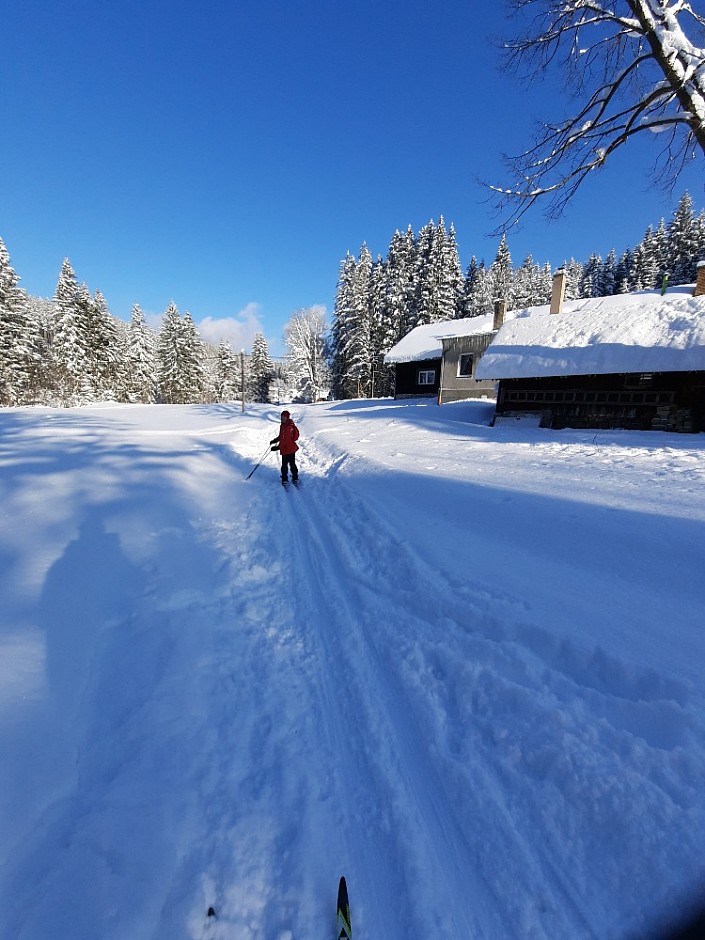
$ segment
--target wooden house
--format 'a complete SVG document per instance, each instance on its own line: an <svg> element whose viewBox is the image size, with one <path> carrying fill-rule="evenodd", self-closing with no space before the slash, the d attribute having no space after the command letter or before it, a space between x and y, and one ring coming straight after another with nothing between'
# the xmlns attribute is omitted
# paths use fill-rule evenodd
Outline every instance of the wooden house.
<svg viewBox="0 0 705 940"><path fill-rule="evenodd" d="M480 380L476 377L477 364L490 343L498 324L494 315L438 322L415 327L384 356L385 363L394 364L396 373L395 398L416 397L434 397L440 403L471 398L495 397L497 385L494 381Z"/></svg>
<svg viewBox="0 0 705 940"><path fill-rule="evenodd" d="M499 381L496 412L500 416L535 414L546 427L622 428L705 431L705 264L698 267L698 285L672 288L665 293L650 291L562 303L562 298L553 306L519 311L502 326L478 365L477 378Z"/></svg>

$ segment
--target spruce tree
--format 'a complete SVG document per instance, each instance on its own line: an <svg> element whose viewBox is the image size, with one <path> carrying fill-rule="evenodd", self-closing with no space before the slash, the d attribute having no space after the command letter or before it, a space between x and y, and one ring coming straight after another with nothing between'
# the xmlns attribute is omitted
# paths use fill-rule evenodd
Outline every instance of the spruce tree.
<svg viewBox="0 0 705 940"><path fill-rule="evenodd" d="M257 333L254 337L250 362L248 390L250 399L255 402L265 403L269 401L270 388L274 374L273 364L270 358L266 339L262 333Z"/></svg>
<svg viewBox="0 0 705 940"><path fill-rule="evenodd" d="M463 318L464 276L458 250L454 225L451 224L445 243L444 260L444 277L449 285L449 291L452 298L452 316L456 318Z"/></svg>
<svg viewBox="0 0 705 940"><path fill-rule="evenodd" d="M372 299L371 287L374 263L368 248L363 244L356 264L352 288L352 307L350 321L346 331L344 353L346 368L346 387L350 397L363 397L369 394L371 379L371 355L373 322Z"/></svg>
<svg viewBox="0 0 705 940"><path fill-rule="evenodd" d="M693 203L689 193L685 192L678 204L668 229L668 253L669 283L673 285L689 283L695 281L699 247L698 229L693 212Z"/></svg>
<svg viewBox="0 0 705 940"><path fill-rule="evenodd" d="M619 294L628 293L631 289L631 280L630 280L632 265L632 253L630 248L627 248L618 261L615 271L615 282L614 293Z"/></svg>
<svg viewBox="0 0 705 940"><path fill-rule="evenodd" d="M126 339L125 387L127 400L134 403L151 403L156 400L157 390L155 336L148 327L139 304L135 303L132 309L131 319L128 329Z"/></svg>
<svg viewBox="0 0 705 940"><path fill-rule="evenodd" d="M462 306L462 316L467 318L477 315L474 305L474 293L478 277L478 264L475 255L473 255L466 270L463 287Z"/></svg>
<svg viewBox="0 0 705 940"><path fill-rule="evenodd" d="M490 269L493 293L492 306L495 299L506 299L510 307L513 306L512 290L513 274L513 264L505 233L501 237L497 253Z"/></svg>
<svg viewBox="0 0 705 940"><path fill-rule="evenodd" d="M240 358L233 350L230 344L225 341L221 341L217 348L216 357L214 383L215 398L217 402L232 402L241 396L240 373Z"/></svg>
<svg viewBox="0 0 705 940"><path fill-rule="evenodd" d="M187 399L183 371L183 341L181 317L175 304L171 302L166 309L159 335L157 346L157 368L159 401L170 404L184 403Z"/></svg>
<svg viewBox="0 0 705 940"><path fill-rule="evenodd" d="M591 298L600 296L601 285L600 283L603 264L601 256L597 252L590 255L588 262L583 267L580 285L580 296L584 298Z"/></svg>
<svg viewBox="0 0 705 940"><path fill-rule="evenodd" d="M386 336L385 345L387 351L409 332L414 299L413 279L414 275L413 269L415 248L413 231L410 226L404 234L397 231L393 234L384 268L384 318Z"/></svg>
<svg viewBox="0 0 705 940"><path fill-rule="evenodd" d="M565 297L566 300L578 299L582 296L581 291L581 285L583 277L583 267L581 263L572 258L563 266L566 272Z"/></svg>
<svg viewBox="0 0 705 940"><path fill-rule="evenodd" d="M89 295L85 287L79 288L75 274L68 259L65 259L60 272L55 295L56 305L56 318L54 323L52 348L56 367L59 400L66 405L74 405L93 397L89 376L90 364L89 360L87 331Z"/></svg>
<svg viewBox="0 0 705 940"><path fill-rule="evenodd" d="M11 266L9 254L1 238L0 241L0 405L15 405L23 403L30 399L30 376L32 363L37 354L37 347L33 339L27 307L26 294L18 287L19 278Z"/></svg>
<svg viewBox="0 0 705 940"><path fill-rule="evenodd" d="M496 294L493 267L487 268L483 259L475 270L473 285L467 295L467 302L469 306L467 316L477 316L489 314L493 311L494 302L498 295Z"/></svg>
<svg viewBox="0 0 705 940"><path fill-rule="evenodd" d="M429 221L420 231L416 240L413 266L414 294L414 307L410 323L410 328L431 323L437 319L437 287L435 279L435 271L434 246L436 242L434 221Z"/></svg>
<svg viewBox="0 0 705 940"><path fill-rule="evenodd" d="M599 287L599 296L610 296L617 293L616 287L617 281L617 262L615 249L610 249L603 263L602 270L600 274Z"/></svg>
<svg viewBox="0 0 705 940"><path fill-rule="evenodd" d="M95 290L90 307L89 338L89 352L93 385L96 397L103 400L120 398L123 381L122 371L124 363L124 350L117 322L108 309L107 303L100 290Z"/></svg>
<svg viewBox="0 0 705 940"><path fill-rule="evenodd" d="M205 349L190 313L186 311L181 322L181 344L182 352L181 371L184 388L185 402L198 403L205 401L206 380L205 365Z"/></svg>
<svg viewBox="0 0 705 940"><path fill-rule="evenodd" d="M348 372L348 354L349 338L353 333L356 316L355 289L356 271L357 266L354 258L349 252L341 263L337 287L331 332L331 377L333 394L336 398L341 399L352 397L351 381Z"/></svg>

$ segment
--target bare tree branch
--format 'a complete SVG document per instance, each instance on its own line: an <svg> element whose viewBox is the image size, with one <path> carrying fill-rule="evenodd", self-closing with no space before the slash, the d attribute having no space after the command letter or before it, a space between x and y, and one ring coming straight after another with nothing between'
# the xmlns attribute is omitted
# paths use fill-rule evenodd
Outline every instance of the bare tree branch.
<svg viewBox="0 0 705 940"><path fill-rule="evenodd" d="M618 149L644 131L667 134L659 163L663 174L659 184L670 188L688 161L705 156L705 51L686 37L681 20L700 34L705 20L686 0L509 0L518 19L532 13L527 34L504 43L507 65L531 82L549 69L561 71L577 102L574 114L563 121L539 124L535 143L519 155L504 158L510 177L507 186L488 186L495 193L498 211L508 217L500 230L522 217L539 199L546 204L549 217L559 216L582 183Z"/></svg>

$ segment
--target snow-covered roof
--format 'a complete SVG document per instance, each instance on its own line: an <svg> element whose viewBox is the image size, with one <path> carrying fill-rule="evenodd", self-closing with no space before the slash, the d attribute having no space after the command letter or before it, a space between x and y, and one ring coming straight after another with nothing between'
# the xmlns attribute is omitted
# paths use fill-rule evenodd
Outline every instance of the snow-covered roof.
<svg viewBox="0 0 705 940"><path fill-rule="evenodd" d="M383 358L386 363L399 363L438 358L442 357L442 340L462 336L478 335L491 332L493 328L493 314L476 317L441 321L416 327L398 342Z"/></svg>
<svg viewBox="0 0 705 940"><path fill-rule="evenodd" d="M639 372L705 370L705 296L693 297L693 284L670 289L663 297L659 291L646 291L608 297L566 302L560 314L550 314L547 307L516 311L513 318L503 325L478 363L476 373L478 379L505 379L568 374L576 375Z"/></svg>

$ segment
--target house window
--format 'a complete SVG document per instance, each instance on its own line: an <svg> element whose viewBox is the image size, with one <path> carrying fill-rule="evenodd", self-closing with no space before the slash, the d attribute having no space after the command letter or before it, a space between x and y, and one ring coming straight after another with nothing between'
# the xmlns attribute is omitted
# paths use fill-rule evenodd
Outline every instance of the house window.
<svg viewBox="0 0 705 940"><path fill-rule="evenodd" d="M628 374L625 378L625 388L630 389L636 389L652 387L654 379L654 373L640 373L638 374Z"/></svg>
<svg viewBox="0 0 705 940"><path fill-rule="evenodd" d="M473 354L467 353L469 354L461 354L459 358L457 377L471 377L473 368Z"/></svg>
<svg viewBox="0 0 705 940"><path fill-rule="evenodd" d="M436 372L434 368L429 370L420 370L418 373L418 385L433 385L435 382Z"/></svg>

